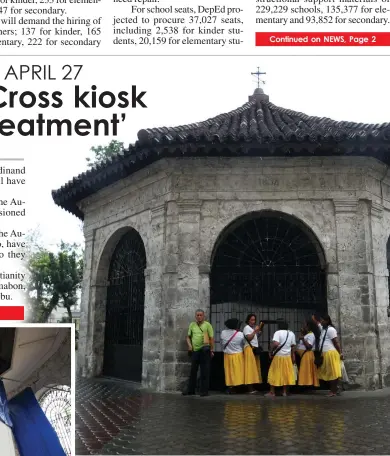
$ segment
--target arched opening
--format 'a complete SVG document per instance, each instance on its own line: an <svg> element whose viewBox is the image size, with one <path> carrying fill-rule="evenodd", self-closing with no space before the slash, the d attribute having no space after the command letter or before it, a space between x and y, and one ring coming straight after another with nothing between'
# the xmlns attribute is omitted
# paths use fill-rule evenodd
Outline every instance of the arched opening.
<svg viewBox="0 0 390 456"><path fill-rule="evenodd" d="M319 242L313 232L296 218L280 212L272 211L263 211L249 214L235 221L224 230L217 241L212 258L210 278L210 316L215 332L215 347L216 353L212 376L212 387L218 389L224 385L222 349L219 338L225 322L228 318L238 318L243 322L249 313L256 313L258 321L265 321L265 327L259 338L259 342L263 348L264 353L261 359L263 380L267 378L269 344L273 334L278 328L278 321L287 321L291 330L298 334L306 318L314 312L323 312L327 310L326 287L326 263L324 254Z"/></svg>
<svg viewBox="0 0 390 456"><path fill-rule="evenodd" d="M67 386L63 385L61 386L57 386L49 389L40 396L39 403L42 409L55 431L63 448L66 455L71 455L71 450L72 446L71 441L71 420L72 422L71 413L72 408L71 405L71 389Z"/></svg>
<svg viewBox="0 0 390 456"><path fill-rule="evenodd" d="M119 240L112 255L109 269L106 306L105 338L104 349L103 375L134 381L141 381L142 369L143 333L144 313L145 281L144 273L146 266L146 256L144 244L141 237L137 231L131 228Z"/></svg>

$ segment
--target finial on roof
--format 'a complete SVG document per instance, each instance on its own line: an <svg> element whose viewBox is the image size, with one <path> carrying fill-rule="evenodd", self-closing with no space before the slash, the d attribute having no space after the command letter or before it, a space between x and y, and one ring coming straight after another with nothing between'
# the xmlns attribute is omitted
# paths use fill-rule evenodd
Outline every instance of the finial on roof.
<svg viewBox="0 0 390 456"><path fill-rule="evenodd" d="M254 92L252 96L249 96L249 101L263 101L268 102L269 100L269 96L265 94L262 88L260 88L260 83L266 84L265 83L265 81L261 80L260 77L262 75L266 75L266 73L260 71L260 67L257 67L257 71L251 73L252 76L256 76L257 78L257 87Z"/></svg>
<svg viewBox="0 0 390 456"><path fill-rule="evenodd" d="M257 67L257 72L252 72L251 75L253 75L257 77L257 86L258 90L260 87L260 83L261 81L264 85L265 83L265 81L261 80L260 77L262 75L266 75L266 73L264 72L260 72L260 67Z"/></svg>

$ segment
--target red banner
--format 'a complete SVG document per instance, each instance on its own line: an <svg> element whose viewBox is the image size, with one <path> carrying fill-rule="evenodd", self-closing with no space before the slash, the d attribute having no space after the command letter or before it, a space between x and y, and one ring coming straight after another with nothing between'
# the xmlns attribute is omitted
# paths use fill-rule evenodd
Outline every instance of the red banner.
<svg viewBox="0 0 390 456"><path fill-rule="evenodd" d="M390 46L390 33L384 32L361 32L353 33L331 32L332 33L321 32L256 32L256 46Z"/></svg>
<svg viewBox="0 0 390 456"><path fill-rule="evenodd" d="M24 320L24 306L4 306L0 305L0 320Z"/></svg>

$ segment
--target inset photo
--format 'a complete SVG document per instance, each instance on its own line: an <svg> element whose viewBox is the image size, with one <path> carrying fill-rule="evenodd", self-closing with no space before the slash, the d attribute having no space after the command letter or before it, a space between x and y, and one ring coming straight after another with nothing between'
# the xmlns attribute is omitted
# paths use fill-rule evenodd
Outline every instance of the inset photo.
<svg viewBox="0 0 390 456"><path fill-rule="evenodd" d="M70 326L54 326L45 324L44 326L28 325L17 327L0 327L0 452L2 456L67 456L73 454L72 424L73 420L72 397L72 356L74 349L72 330Z"/></svg>

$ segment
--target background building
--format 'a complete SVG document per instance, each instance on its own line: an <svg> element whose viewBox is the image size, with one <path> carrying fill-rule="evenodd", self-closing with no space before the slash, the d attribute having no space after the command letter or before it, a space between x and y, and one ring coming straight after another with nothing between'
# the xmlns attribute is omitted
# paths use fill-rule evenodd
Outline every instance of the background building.
<svg viewBox="0 0 390 456"><path fill-rule="evenodd" d="M299 331L305 316L314 311L329 312L340 333L348 373L354 383L366 388L390 386L390 340L387 244L390 232L390 123L378 125L334 121L327 118L310 116L273 105L261 89L257 89L244 106L206 121L173 128L156 128L138 131L138 141L122 154L79 176L53 193L55 203L84 220L85 246L85 277L82 296L78 367L83 376L105 375L135 380L160 390L180 389L188 371L185 335L196 308L204 308L216 329L217 348L220 352L218 336L226 319L231 316L245 317L247 311L254 311L268 323L262 342L265 349L278 319L286 319L294 331ZM214 362L214 379L223 371L218 353Z"/></svg>
<svg viewBox="0 0 390 456"><path fill-rule="evenodd" d="M68 319L68 313L66 309L62 307L58 307L57 309L53 310L48 319L48 323L62 323L66 320ZM74 322L76 331L78 331L80 326L80 309L78 306L74 306L76 307L72 310L72 322L73 324Z"/></svg>

